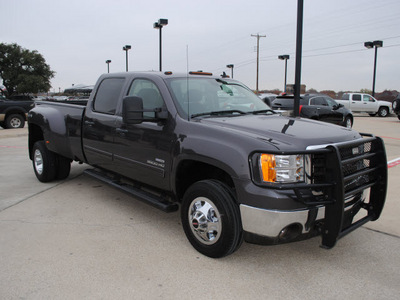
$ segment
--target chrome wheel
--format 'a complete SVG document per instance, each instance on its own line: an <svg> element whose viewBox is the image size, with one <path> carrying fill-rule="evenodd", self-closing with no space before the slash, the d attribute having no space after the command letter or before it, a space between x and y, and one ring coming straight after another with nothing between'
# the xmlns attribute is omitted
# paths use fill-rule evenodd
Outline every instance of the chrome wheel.
<svg viewBox="0 0 400 300"><path fill-rule="evenodd" d="M10 124L12 128L19 128L21 125L21 120L19 118L15 117L10 120Z"/></svg>
<svg viewBox="0 0 400 300"><path fill-rule="evenodd" d="M42 175L43 171L43 159L41 151L38 149L37 148L34 152L34 165L36 172L40 175Z"/></svg>
<svg viewBox="0 0 400 300"><path fill-rule="evenodd" d="M190 227L195 237L202 243L207 245L211 245L215 243L219 240L222 230L222 225L220 221L221 217L219 212L215 204L210 200L204 197L199 197L194 199L190 205L188 213L188 216Z"/></svg>
<svg viewBox="0 0 400 300"><path fill-rule="evenodd" d="M345 122L345 126L348 128L352 128L352 122L351 118L346 118Z"/></svg>

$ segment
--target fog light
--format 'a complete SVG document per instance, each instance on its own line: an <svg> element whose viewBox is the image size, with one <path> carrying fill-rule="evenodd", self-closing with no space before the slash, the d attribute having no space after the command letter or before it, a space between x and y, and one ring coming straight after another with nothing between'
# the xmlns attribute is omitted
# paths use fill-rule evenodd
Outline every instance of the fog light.
<svg viewBox="0 0 400 300"><path fill-rule="evenodd" d="M279 240L285 241L289 241L294 239L301 235L302 231L302 225L298 223L295 223L291 224L282 229L279 234Z"/></svg>

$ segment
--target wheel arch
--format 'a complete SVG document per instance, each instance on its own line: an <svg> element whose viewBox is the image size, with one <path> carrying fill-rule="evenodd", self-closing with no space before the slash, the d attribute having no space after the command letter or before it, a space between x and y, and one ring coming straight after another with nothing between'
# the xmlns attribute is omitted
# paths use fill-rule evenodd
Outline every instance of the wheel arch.
<svg viewBox="0 0 400 300"><path fill-rule="evenodd" d="M32 161L32 152L33 146L37 141L44 140L44 138L43 131L41 127L35 124L28 123L29 131L28 141L29 151L29 157Z"/></svg>
<svg viewBox="0 0 400 300"><path fill-rule="evenodd" d="M173 184L174 192L179 202L181 201L186 190L194 183L202 180L211 179L217 180L224 183L231 188L234 193L235 187L233 176L227 167L222 166L217 163L212 163L209 161L197 159L182 159L178 164L176 168L175 176L173 179Z"/></svg>

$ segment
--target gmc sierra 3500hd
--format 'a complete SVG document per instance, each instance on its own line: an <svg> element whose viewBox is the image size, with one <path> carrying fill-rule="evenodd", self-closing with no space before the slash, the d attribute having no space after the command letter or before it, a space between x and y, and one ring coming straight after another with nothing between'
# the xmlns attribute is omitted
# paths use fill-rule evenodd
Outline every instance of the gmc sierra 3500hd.
<svg viewBox="0 0 400 300"><path fill-rule="evenodd" d="M167 212L181 210L182 225L187 238L196 250L209 257L220 257L233 253L244 241L261 244L279 244L322 235L322 247L332 248L338 239L367 222L378 219L384 206L387 186L387 165L384 144L380 138L369 134L361 134L348 128L296 117L285 117L275 113L249 89L237 81L201 72L191 72L187 74L175 74L171 72L128 72L102 75L97 82L86 106L60 103L37 102L36 107L29 112L29 153L37 179L43 182L67 178L72 160L93 165L86 173Z"/></svg>

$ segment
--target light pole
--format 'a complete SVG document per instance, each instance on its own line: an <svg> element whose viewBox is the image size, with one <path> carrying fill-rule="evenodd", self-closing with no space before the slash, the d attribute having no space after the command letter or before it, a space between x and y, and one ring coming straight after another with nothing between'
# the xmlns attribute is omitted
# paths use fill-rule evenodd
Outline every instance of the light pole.
<svg viewBox="0 0 400 300"><path fill-rule="evenodd" d="M106 60L107 68L108 74L109 72L109 65L111 62L111 60Z"/></svg>
<svg viewBox="0 0 400 300"><path fill-rule="evenodd" d="M258 38L257 39L257 62L256 79L256 92L258 95L258 90L259 74L259 41L261 37L266 37L266 35L261 35L259 34L255 35L253 34L250 36Z"/></svg>
<svg viewBox="0 0 400 300"><path fill-rule="evenodd" d="M234 64L228 64L226 67L231 69L231 77L233 80L233 74Z"/></svg>
<svg viewBox="0 0 400 300"><path fill-rule="evenodd" d="M126 45L123 47L123 51L126 51L126 72L128 72L128 50L132 49L131 48L131 45Z"/></svg>
<svg viewBox="0 0 400 300"><path fill-rule="evenodd" d="M291 57L288 55L280 55L279 54L278 59L286 61L285 62L285 69L284 86L284 92L286 93L287 77L287 60Z"/></svg>
<svg viewBox="0 0 400 300"><path fill-rule="evenodd" d="M153 28L158 29L159 29L159 70L161 73L162 69L162 27L168 25L168 19L159 19L157 23L156 21L153 25Z"/></svg>
<svg viewBox="0 0 400 300"><path fill-rule="evenodd" d="M373 77L372 96L375 97L375 83L376 73L377 55L377 50L379 47L383 47L383 41L377 40L377 41L370 42L372 41L366 42L365 41L364 46L369 49L375 47L375 51L374 66Z"/></svg>

